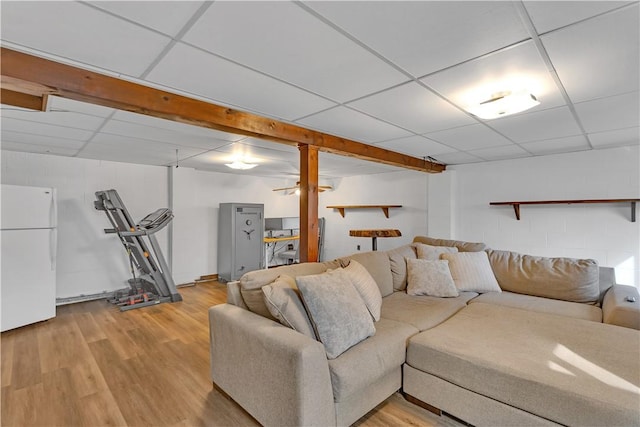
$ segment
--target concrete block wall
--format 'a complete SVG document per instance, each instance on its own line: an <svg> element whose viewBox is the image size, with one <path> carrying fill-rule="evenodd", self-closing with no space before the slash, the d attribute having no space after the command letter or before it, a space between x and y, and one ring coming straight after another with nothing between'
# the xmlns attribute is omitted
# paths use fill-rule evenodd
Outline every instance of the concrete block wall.
<svg viewBox="0 0 640 427"><path fill-rule="evenodd" d="M517 221L511 206L488 206L493 201L636 198L640 198L640 157L639 146L606 149L504 161L498 161L448 167L456 175L453 190L455 223L453 236L462 240L482 241L495 248L542 256L559 256L596 259L600 265L614 267L618 282L640 287L640 222L630 222L630 204L556 205L521 206L521 220Z"/></svg>

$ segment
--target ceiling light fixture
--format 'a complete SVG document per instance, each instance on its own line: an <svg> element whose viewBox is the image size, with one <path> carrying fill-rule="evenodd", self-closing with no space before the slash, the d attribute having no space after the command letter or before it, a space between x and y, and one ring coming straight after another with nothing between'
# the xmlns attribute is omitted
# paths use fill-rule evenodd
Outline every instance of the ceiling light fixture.
<svg viewBox="0 0 640 427"><path fill-rule="evenodd" d="M233 169L242 170L246 170L251 169L257 166L257 164L253 163L246 163L240 160L234 160L233 163L230 163L224 164L228 167Z"/></svg>
<svg viewBox="0 0 640 427"><path fill-rule="evenodd" d="M492 95L491 99L482 102L476 105L471 106L467 108L468 112L482 119L488 120L522 112L540 104L536 97L530 93L525 91L513 92L508 91L496 93Z"/></svg>

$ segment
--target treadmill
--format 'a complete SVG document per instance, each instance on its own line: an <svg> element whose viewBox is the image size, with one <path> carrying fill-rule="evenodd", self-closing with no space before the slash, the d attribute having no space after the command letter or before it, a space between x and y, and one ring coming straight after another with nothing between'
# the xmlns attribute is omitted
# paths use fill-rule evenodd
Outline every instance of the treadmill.
<svg viewBox="0 0 640 427"><path fill-rule="evenodd" d="M158 209L147 215L136 225L115 189L96 191L95 209L105 212L113 228L104 229L105 233L112 234L117 234L128 255L133 277L127 281L130 287L114 292L113 297L107 300L118 305L122 311L168 302L183 301L177 290L169 268L161 251L155 234L169 224L173 218L172 210L165 208ZM147 240L153 251L149 251ZM140 273L136 278L136 271Z"/></svg>

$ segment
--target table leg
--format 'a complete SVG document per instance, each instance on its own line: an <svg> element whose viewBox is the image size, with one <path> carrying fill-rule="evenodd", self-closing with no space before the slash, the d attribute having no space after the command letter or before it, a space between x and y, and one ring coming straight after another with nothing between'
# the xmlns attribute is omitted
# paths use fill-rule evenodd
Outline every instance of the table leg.
<svg viewBox="0 0 640 427"><path fill-rule="evenodd" d="M372 239L372 249L373 251L377 251L377 236L373 236Z"/></svg>

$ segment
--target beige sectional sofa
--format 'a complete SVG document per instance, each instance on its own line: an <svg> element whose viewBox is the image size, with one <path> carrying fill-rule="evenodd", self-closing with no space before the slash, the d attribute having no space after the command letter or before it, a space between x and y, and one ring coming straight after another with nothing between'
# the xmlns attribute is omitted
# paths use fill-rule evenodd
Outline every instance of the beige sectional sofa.
<svg viewBox="0 0 640 427"><path fill-rule="evenodd" d="M211 339L211 378L215 386L236 401L261 424L269 426L313 426L350 425L400 389L411 400L436 412L443 411L474 425L640 425L640 299L636 288L616 284L612 269L599 267L592 261L532 257L486 249L484 244L417 237L412 244L385 252L367 252L324 263L308 263L246 273L238 282L228 282L228 303L212 307L209 312ZM297 279L299 286L305 276L324 274L357 264L363 266L377 284L382 302L374 333L331 359L316 334L295 325L290 316L276 321L267 291L288 275ZM460 252L485 251L500 289L488 292L460 291L452 298L407 293L407 259L416 259L418 243L434 247L455 247ZM290 310L304 288L299 288L285 304ZM341 327L350 328L349 315ZM626 297L635 297L638 302L628 302Z"/></svg>

